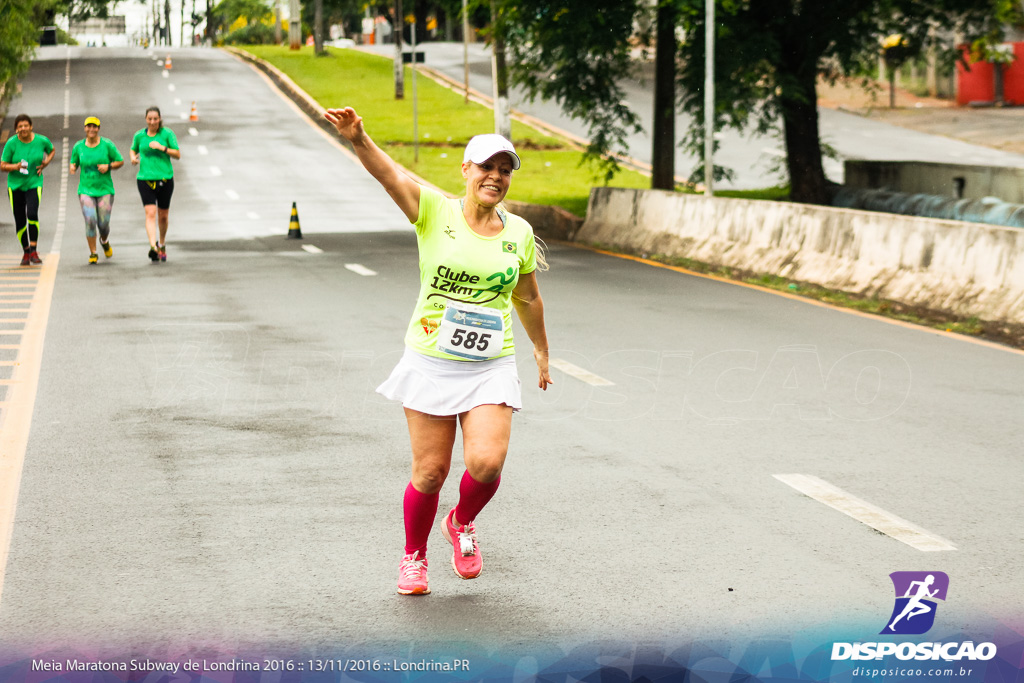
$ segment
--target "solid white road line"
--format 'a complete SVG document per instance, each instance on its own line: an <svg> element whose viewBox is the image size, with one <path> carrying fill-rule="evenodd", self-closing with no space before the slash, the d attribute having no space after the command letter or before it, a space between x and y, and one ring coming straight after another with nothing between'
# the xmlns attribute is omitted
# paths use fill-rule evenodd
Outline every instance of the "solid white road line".
<svg viewBox="0 0 1024 683"><path fill-rule="evenodd" d="M559 370L568 375L593 386L613 386L614 382L601 377L575 365L564 360L556 359L549 360L549 365Z"/></svg>
<svg viewBox="0 0 1024 683"><path fill-rule="evenodd" d="M323 253L323 250L319 248L314 245L308 244L303 244L302 249L310 253L314 254L318 254Z"/></svg>
<svg viewBox="0 0 1024 683"><path fill-rule="evenodd" d="M803 474L778 474L773 477L811 498L831 507L893 538L922 551L941 551L956 550L955 546L949 541L914 524L850 494L817 477Z"/></svg>
<svg viewBox="0 0 1024 683"><path fill-rule="evenodd" d="M360 275L365 276L374 276L378 274L376 272L365 267L360 264L351 263L349 264L345 264L345 268Z"/></svg>

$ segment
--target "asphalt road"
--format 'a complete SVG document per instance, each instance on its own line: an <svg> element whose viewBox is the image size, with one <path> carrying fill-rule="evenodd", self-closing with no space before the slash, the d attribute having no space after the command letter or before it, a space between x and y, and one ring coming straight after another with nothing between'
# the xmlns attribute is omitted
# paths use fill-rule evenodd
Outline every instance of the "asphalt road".
<svg viewBox="0 0 1024 683"><path fill-rule="evenodd" d="M836 158L823 158L826 176L841 184L844 176L843 163L844 159L902 160L1018 167L1024 167L1024 155L1005 152L936 135L921 133L829 108L818 108L821 140L835 151ZM715 183L719 189L754 189L768 187L786 181L778 169L783 168L785 152L781 137L764 136L727 129L715 133L720 145L714 163L730 169L736 174L732 180ZM637 114L645 130L628 136L629 156L650 165L652 156L651 123L653 119L653 93L652 76L642 74L622 82L624 100ZM540 100L531 103L523 90L513 89L509 96L512 107L584 139L590 138L587 122L568 118L556 102ZM465 72L462 43L429 42L416 47L425 53L425 64L463 84ZM493 87L489 47L476 43L469 46L470 86L490 96ZM686 178L702 160L677 147L675 162L677 175ZM679 137L694 123L687 115L678 114L675 128ZM394 45L378 45L361 48L389 56L393 55Z"/></svg>
<svg viewBox="0 0 1024 683"><path fill-rule="evenodd" d="M75 142L84 116L95 115L124 154L150 103L159 105L181 142L166 264L150 264L132 170L117 171L111 260L89 267L73 185L59 198L60 155L46 177L40 250L49 264L59 257L0 608L0 646L34 652L163 653L293 650L401 653L552 652L607 639L654 643L830 634L873 639L892 610L891 571L936 570L950 574L951 596L942 610L942 633L970 632L997 622L1021 627L1024 537L1020 499L1024 355L560 244L550 245L551 270L541 275L553 356L613 383L597 387L557 370L552 391L539 393L528 342L518 350L526 407L516 418L503 487L477 522L487 569L477 581L461 581L448 570L441 534L431 536L431 596L411 599L393 591L402 544L401 495L408 478L407 436L400 408L373 393L398 358L418 279L414 235L370 177L281 98L253 69L219 50L174 50L170 72L143 49L43 49L11 111L32 113L36 132ZM797 492L773 475L810 474L951 542L955 550L925 553ZM297 201L306 245L284 239L292 201ZM0 214L5 256L16 251L9 214ZM457 488L449 481L440 507L454 504ZM201 121L181 121L195 99ZM55 236L62 201L68 225Z"/></svg>

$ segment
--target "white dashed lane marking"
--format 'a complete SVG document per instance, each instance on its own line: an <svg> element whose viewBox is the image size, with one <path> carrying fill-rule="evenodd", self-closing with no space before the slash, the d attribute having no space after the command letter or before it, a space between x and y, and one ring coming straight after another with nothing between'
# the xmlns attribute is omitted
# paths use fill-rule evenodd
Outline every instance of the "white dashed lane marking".
<svg viewBox="0 0 1024 683"><path fill-rule="evenodd" d="M610 381L564 360L555 358L549 361L549 365L574 378L593 386L613 386L614 382Z"/></svg>
<svg viewBox="0 0 1024 683"><path fill-rule="evenodd" d="M310 253L314 254L318 254L323 253L323 250L319 248L314 245L307 244L302 245L302 249Z"/></svg>
<svg viewBox="0 0 1024 683"><path fill-rule="evenodd" d="M910 522L852 495L817 477L803 474L776 474L775 478L809 497L845 514L893 538L922 551L943 551L956 550L955 546L949 541Z"/></svg>
<svg viewBox="0 0 1024 683"><path fill-rule="evenodd" d="M375 271L371 270L360 264L350 263L352 264L345 264L345 268L360 275L365 276L374 276L378 274Z"/></svg>

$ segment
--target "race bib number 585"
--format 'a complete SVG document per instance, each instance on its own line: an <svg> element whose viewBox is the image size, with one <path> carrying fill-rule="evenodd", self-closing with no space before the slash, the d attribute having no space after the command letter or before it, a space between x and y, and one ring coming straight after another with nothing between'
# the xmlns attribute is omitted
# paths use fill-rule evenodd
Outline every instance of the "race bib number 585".
<svg viewBox="0 0 1024 683"><path fill-rule="evenodd" d="M496 357L502 351L504 340L504 327L501 313L492 309L459 302L449 302L447 306L439 328L436 348L440 351L469 360L484 360Z"/></svg>

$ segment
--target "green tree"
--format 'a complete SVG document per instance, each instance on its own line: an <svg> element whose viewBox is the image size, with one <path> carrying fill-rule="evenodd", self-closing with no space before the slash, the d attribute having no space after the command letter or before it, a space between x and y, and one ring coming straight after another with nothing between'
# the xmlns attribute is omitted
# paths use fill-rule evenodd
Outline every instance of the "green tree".
<svg viewBox="0 0 1024 683"><path fill-rule="evenodd" d="M998 8L1011 0L716 0L716 100L714 116L717 129L726 126L781 134L787 153L786 165L794 201L827 203L829 192L821 161L822 150L818 127L816 86L819 76L834 79L843 74L865 74L876 64L880 37L899 32L916 45L931 46L941 36L957 32L969 38L1001 29ZM610 155L625 150L625 137L641 123L623 100L620 82L631 74L630 50L635 24L670 4L685 39L678 44L678 103L694 122L682 135L683 144L699 157L703 147L704 12L706 0L659 0L655 3L638 0L504 0L519 36L508 42L514 53L512 78L532 95L557 100L567 114L587 121L590 128L590 155L600 155L609 167L615 165ZM654 139L666 138L662 133L664 116L655 118ZM665 25L655 32L667 36ZM719 178L726 169L716 169Z"/></svg>
<svg viewBox="0 0 1024 683"><path fill-rule="evenodd" d="M924 47L936 43L936 36L957 33L968 36L999 29L996 14L997 0L818 0L812 3L798 0L720 0L716 4L716 119L720 124L742 129L751 126L763 133L775 131L780 122L793 201L827 203L831 192L824 174L817 111L817 80L822 76L833 80L842 74L866 74L877 62L880 38L899 32L911 44ZM703 0L685 0L683 27L693 39L684 43L681 61L682 107L699 121L703 118L704 28ZM692 149L703 148L704 130L694 127L687 134L685 144ZM948 43L937 46L948 51L953 47Z"/></svg>
<svg viewBox="0 0 1024 683"><path fill-rule="evenodd" d="M568 115L587 122L590 142L587 156L601 160L608 178L618 166L613 155L628 151L627 135L641 130L641 121L629 106L621 82L632 73L629 39L633 33L635 20L642 11L636 0L502 0L507 19L506 42L512 56L509 67L513 83L524 87L531 97L555 100Z"/></svg>
<svg viewBox="0 0 1024 683"><path fill-rule="evenodd" d="M222 0L214 8L214 13L222 26L230 26L240 19L244 19L249 26L256 24L273 16L273 5L267 0Z"/></svg>
<svg viewBox="0 0 1024 683"><path fill-rule="evenodd" d="M0 113L6 108L5 104L17 79L28 70L34 47L38 41L38 29L34 16L34 3L30 0L0 0Z"/></svg>

